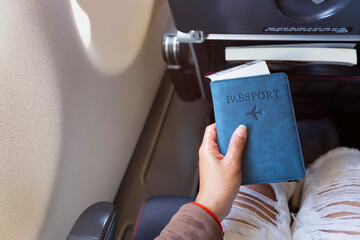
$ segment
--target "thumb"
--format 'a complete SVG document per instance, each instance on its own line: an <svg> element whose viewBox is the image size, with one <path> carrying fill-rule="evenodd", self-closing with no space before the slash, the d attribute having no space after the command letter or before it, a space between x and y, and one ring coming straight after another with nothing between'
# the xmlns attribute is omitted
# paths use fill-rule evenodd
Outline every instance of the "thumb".
<svg viewBox="0 0 360 240"><path fill-rule="evenodd" d="M238 160L238 162L241 158L242 153L244 149L247 135L247 130L246 126L242 125L240 125L234 132L231 138L226 156L228 160L232 161L233 160Z"/></svg>

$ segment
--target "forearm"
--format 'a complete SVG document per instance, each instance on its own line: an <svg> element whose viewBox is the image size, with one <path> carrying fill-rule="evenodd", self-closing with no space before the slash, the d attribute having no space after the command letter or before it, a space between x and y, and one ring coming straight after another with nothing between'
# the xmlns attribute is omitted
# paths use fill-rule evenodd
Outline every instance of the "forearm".
<svg viewBox="0 0 360 240"><path fill-rule="evenodd" d="M222 234L221 228L217 222L207 211L200 207L192 204L186 204L175 214L169 223L161 233L159 237L156 238L156 240L162 240L197 239L218 240L223 239Z"/></svg>

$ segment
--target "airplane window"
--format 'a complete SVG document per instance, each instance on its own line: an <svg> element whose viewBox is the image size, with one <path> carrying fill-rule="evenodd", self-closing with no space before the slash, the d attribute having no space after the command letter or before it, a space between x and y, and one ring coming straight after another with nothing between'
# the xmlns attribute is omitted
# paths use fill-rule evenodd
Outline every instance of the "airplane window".
<svg viewBox="0 0 360 240"><path fill-rule="evenodd" d="M90 62L103 74L113 76L120 74L127 70L139 54L147 33L151 18L151 14L153 11L154 0L131 1L121 0L115 0L96 2L98 1L76 0L69 0L70 8L72 9L74 24L79 34L82 44Z"/></svg>

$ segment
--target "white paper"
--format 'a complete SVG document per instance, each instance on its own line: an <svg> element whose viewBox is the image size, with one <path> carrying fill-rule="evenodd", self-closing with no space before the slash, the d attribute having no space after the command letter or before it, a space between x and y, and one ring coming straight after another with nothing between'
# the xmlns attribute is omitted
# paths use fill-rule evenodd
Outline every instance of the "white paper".
<svg viewBox="0 0 360 240"><path fill-rule="evenodd" d="M257 60L245 64L228 69L212 74L206 77L208 78L212 81L224 80L238 78L243 77L247 77L261 75L270 74L270 72L265 61L261 60Z"/></svg>

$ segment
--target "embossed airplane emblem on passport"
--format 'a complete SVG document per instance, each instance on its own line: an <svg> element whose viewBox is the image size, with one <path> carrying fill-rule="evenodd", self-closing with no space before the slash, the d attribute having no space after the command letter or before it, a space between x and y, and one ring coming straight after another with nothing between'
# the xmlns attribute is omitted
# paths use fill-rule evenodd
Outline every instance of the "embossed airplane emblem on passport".
<svg viewBox="0 0 360 240"><path fill-rule="evenodd" d="M256 105L255 105L251 112L250 112L245 115L252 115L256 120L260 120L259 119L257 115L258 114L262 115L262 109L261 109L258 111L256 111Z"/></svg>

